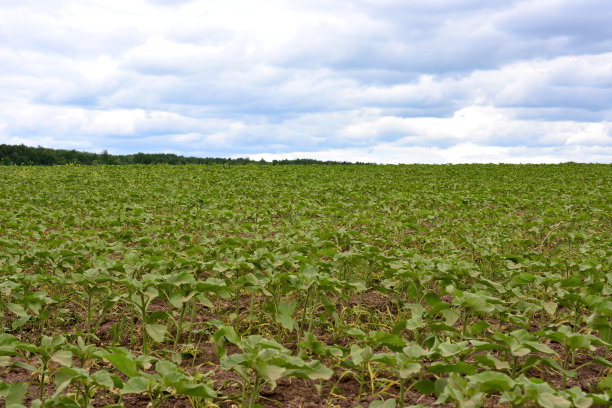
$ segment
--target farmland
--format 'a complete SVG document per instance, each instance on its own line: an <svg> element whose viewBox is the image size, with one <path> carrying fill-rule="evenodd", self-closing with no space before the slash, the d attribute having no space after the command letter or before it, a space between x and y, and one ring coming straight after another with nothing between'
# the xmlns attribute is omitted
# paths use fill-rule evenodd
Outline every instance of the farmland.
<svg viewBox="0 0 612 408"><path fill-rule="evenodd" d="M339 166L14 166L0 167L0 405L44 407L124 406L129 407L297 407L512 406L572 407L607 406L612 402L612 300L612 165L568 164L557 165Z"/></svg>

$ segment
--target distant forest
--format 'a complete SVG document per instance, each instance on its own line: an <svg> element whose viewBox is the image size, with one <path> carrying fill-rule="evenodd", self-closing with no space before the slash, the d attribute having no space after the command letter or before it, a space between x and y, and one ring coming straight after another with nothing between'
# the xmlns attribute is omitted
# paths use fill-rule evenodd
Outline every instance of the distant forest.
<svg viewBox="0 0 612 408"><path fill-rule="evenodd" d="M262 165L307 165L316 164L320 165L339 164L366 164L360 163L330 161L322 161L311 159L275 160L268 162L263 160L255 161L245 158L213 158L187 157L165 153L139 153L127 155L113 155L105 151L101 153L94 153L71 150L53 149L41 147L31 147L23 145L12 145L0 144L0 165L62 165L69 164L92 165L116 165L139 164L169 164L173 165L186 164L202 164L209 165L216 164L239 165L255 164Z"/></svg>

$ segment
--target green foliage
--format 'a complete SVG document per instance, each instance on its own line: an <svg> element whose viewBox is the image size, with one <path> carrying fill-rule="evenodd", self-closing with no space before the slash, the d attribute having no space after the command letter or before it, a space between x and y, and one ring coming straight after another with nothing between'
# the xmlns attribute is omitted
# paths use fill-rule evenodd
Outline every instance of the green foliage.
<svg viewBox="0 0 612 408"><path fill-rule="evenodd" d="M102 153L92 153L73 150L52 149L40 147L30 147L23 145L12 145L0 144L0 165L60 165L69 164L92 165L115 165L138 164L148 165L153 164L168 164L173 165L196 164L213 165L211 164L236 165L302 165L323 164L327 165L336 164L354 164L347 162L321 161L312 159L276 160L269 162L263 160L257 161L246 158L212 158L186 157L168 153L139 153L127 155L111 155L106 150Z"/></svg>
<svg viewBox="0 0 612 408"><path fill-rule="evenodd" d="M277 342L258 335L253 335L243 338L237 335L233 327L223 326L214 334L214 339L221 366L225 370L233 370L243 379L243 389L242 400L245 407L255 407L262 387L268 384L274 389L278 380L285 377L292 377L315 380L328 380L334 373L317 360L307 362L296 356L291 355L290 351ZM236 345L243 352L229 355L225 345L226 341Z"/></svg>
<svg viewBox="0 0 612 408"><path fill-rule="evenodd" d="M367 398L363 406L402 407L434 400L466 407L501 404L513 406L580 407L607 405L612 399L610 347L612 340L612 166L565 164L561 165L353 166L0 166L0 396L9 405L86 407L104 404L123 405L137 393L153 405L189 402L196 407L268 404L282 384L315 386L322 406L341 405L339 400ZM25 369L32 374L28 381L11 383L13 371ZM81 162L113 162L117 156L93 156ZM345 393L344 381L359 381L359 392ZM143 154L136 160L156 162Z"/></svg>

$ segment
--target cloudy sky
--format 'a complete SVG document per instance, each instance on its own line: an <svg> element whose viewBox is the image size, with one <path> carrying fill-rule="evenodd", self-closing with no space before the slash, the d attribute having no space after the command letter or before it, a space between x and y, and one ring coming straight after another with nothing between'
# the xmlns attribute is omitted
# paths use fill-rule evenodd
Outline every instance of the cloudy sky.
<svg viewBox="0 0 612 408"><path fill-rule="evenodd" d="M390 163L523 162L612 162L612 2L608 0L239 0L53 0L0 0L0 143L17 144L113 153L164 152L207 157L304 158Z"/></svg>

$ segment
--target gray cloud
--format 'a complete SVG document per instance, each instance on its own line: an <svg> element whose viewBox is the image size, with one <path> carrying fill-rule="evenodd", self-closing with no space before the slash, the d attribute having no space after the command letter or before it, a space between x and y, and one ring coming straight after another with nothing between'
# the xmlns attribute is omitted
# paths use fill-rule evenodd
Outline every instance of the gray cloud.
<svg viewBox="0 0 612 408"><path fill-rule="evenodd" d="M161 0L128 3L116 1L100 3L63 0L56 2L2 2L0 12L0 143L21 143L128 153L138 150L227 155L244 154L277 157L302 153L351 160L351 154L363 161L409 161L426 151L437 162L475 159L469 149L498 160L554 161L558 157L611 162L612 38L612 5L600 0L573 1L563 0L534 2L485 0L410 2L395 0L340 0L255 3L238 0L223 2L184 1L177 5Z"/></svg>

